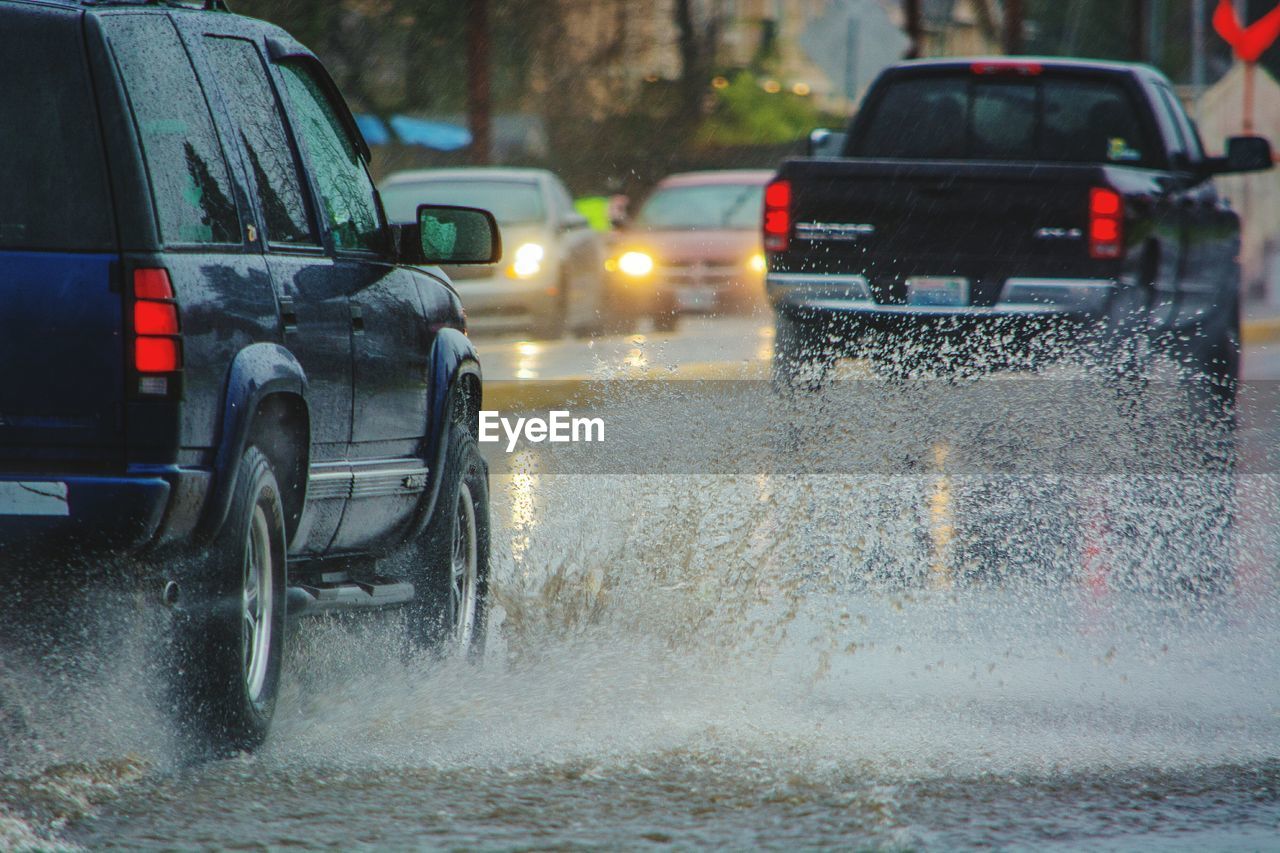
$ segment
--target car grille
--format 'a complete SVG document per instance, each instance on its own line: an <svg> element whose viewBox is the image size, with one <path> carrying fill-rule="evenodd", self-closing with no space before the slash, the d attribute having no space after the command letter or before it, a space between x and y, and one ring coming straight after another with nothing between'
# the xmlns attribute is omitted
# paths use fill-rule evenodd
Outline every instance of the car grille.
<svg viewBox="0 0 1280 853"><path fill-rule="evenodd" d="M720 286L737 281L744 277L745 272L741 261L731 260L719 260L707 261L699 261L666 264L659 267L659 274L668 284L678 287Z"/></svg>

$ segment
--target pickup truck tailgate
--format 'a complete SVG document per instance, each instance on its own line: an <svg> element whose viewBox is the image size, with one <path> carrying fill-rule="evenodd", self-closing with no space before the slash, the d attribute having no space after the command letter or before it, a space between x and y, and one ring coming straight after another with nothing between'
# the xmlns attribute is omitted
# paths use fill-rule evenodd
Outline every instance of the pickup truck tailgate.
<svg viewBox="0 0 1280 853"><path fill-rule="evenodd" d="M1089 261L1087 234L1090 187L1106 184L1105 169L1096 166L886 161L789 162L782 173L793 181L795 234L791 249L830 271L863 271L870 275L926 272L935 274L986 275L1003 260L1024 274L1065 274L1068 267Z"/></svg>

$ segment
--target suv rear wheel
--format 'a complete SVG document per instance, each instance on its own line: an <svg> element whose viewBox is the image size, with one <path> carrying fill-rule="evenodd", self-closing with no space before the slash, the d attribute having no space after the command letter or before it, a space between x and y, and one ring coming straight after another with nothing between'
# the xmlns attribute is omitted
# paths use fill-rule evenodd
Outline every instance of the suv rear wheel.
<svg viewBox="0 0 1280 853"><path fill-rule="evenodd" d="M278 484L268 458L252 445L242 455L228 519L214 542L183 580L174 623L173 681L180 718L186 731L199 739L201 746L219 752L255 749L265 738L274 712L286 632L286 550L284 516Z"/></svg>

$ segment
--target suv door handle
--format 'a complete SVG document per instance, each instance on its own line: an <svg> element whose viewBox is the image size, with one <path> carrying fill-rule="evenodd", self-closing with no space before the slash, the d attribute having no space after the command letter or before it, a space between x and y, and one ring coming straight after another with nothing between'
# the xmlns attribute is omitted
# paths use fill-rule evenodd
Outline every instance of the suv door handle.
<svg viewBox="0 0 1280 853"><path fill-rule="evenodd" d="M362 306L354 302L350 304L352 329L357 334L362 334L365 330Z"/></svg>
<svg viewBox="0 0 1280 853"><path fill-rule="evenodd" d="M291 297L284 296L279 298L279 307L282 329L285 333L297 330L297 316L294 301Z"/></svg>

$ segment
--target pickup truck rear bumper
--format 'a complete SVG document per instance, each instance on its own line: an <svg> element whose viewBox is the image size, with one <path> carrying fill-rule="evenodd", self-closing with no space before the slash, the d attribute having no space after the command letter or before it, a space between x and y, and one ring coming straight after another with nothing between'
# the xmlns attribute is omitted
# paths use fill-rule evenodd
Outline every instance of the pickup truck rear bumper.
<svg viewBox="0 0 1280 853"><path fill-rule="evenodd" d="M867 279L860 275L775 273L768 276L767 291L774 309L797 313L855 316L873 326L889 327L943 320L1032 320L1056 318L1085 320L1102 318L1118 283L1109 279L1015 277L1007 279L995 305L923 305L878 303L873 299Z"/></svg>
<svg viewBox="0 0 1280 853"><path fill-rule="evenodd" d="M118 476L77 475L71 476L47 476L32 474L0 474L0 572L14 558L38 556L70 557L131 554L153 544L183 538L192 533L210 480L206 471L168 466L145 466Z"/></svg>

